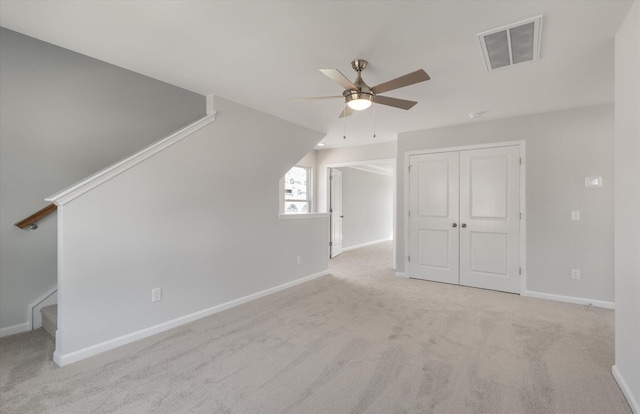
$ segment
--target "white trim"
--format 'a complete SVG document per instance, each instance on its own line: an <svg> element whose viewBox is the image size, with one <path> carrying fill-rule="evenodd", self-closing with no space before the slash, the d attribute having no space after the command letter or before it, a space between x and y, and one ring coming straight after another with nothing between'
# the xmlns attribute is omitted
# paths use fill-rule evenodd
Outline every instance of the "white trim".
<svg viewBox="0 0 640 414"><path fill-rule="evenodd" d="M640 405L636 399L627 383L619 370L616 365L612 365L612 374L614 378L617 382L625 397L630 407L634 414L640 414Z"/></svg>
<svg viewBox="0 0 640 414"><path fill-rule="evenodd" d="M312 280L329 274L328 269L320 272L252 294L218 305L199 311L147 328L69 353L63 354L56 350L53 355L54 362L61 367L133 342L168 330L231 308L248 302L277 292Z"/></svg>
<svg viewBox="0 0 640 414"><path fill-rule="evenodd" d="M326 167L331 168L351 167L361 165L365 165L370 164L374 165L378 164L383 165L396 165L396 158L381 158L379 159L375 159L352 161L341 162L335 163L325 164Z"/></svg>
<svg viewBox="0 0 640 414"><path fill-rule="evenodd" d="M370 168L366 168L362 166L366 166L366 164L362 164L362 165L357 165L345 167L342 168L351 168L357 170L366 172L385 176L389 177L393 177L393 171L389 173L385 171L381 171ZM373 166L377 166L374 163Z"/></svg>
<svg viewBox="0 0 640 414"><path fill-rule="evenodd" d="M207 125L214 121L216 113L214 112L160 140L132 155L100 171L45 199L47 201L53 202L58 206L65 204L118 175L180 141Z"/></svg>
<svg viewBox="0 0 640 414"><path fill-rule="evenodd" d="M324 218L328 218L330 214L328 213L305 213L289 214L281 213L278 215L278 219L305 219Z"/></svg>
<svg viewBox="0 0 640 414"><path fill-rule="evenodd" d="M393 237L388 237L390 238L386 238L373 241L360 244L342 248L342 252L344 252L372 245L377 244L384 242L393 240Z"/></svg>
<svg viewBox="0 0 640 414"><path fill-rule="evenodd" d="M407 273L403 272L396 272L395 275L396 277L409 279L409 275L408 277Z"/></svg>
<svg viewBox="0 0 640 414"><path fill-rule="evenodd" d="M29 322L25 322L23 323L3 328L0 328L0 338L20 333L32 330Z"/></svg>
<svg viewBox="0 0 640 414"><path fill-rule="evenodd" d="M66 279L64 277L65 264L64 245L64 216L65 206L59 206L57 210L57 251L58 255L57 266L57 283L58 291L57 295L58 303L58 315L55 340L56 347L56 351L63 348L64 342L63 335L58 335L58 328L64 326L64 291Z"/></svg>
<svg viewBox="0 0 640 414"><path fill-rule="evenodd" d="M433 148L407 151L404 153L407 160L409 155L415 155L435 153L449 152L456 151L463 151L479 149L493 148L515 146L521 146L526 142L523 140L516 140L514 141L507 141L490 143L469 145L453 147Z"/></svg>
<svg viewBox="0 0 640 414"><path fill-rule="evenodd" d="M521 217L520 222L520 266L521 270L520 279L520 293L522 294L526 292L527 282L527 256L526 252L527 230L527 225L526 196L527 192L526 185L526 140L517 141L521 152L519 154L521 161L519 170L520 176L520 186L519 190L520 200L519 199Z"/></svg>
<svg viewBox="0 0 640 414"><path fill-rule="evenodd" d="M525 290L522 295L535 298L550 300L582 305L590 305L601 308L610 309L615 309L615 302L606 301L584 298L554 294L533 291L529 290Z"/></svg>

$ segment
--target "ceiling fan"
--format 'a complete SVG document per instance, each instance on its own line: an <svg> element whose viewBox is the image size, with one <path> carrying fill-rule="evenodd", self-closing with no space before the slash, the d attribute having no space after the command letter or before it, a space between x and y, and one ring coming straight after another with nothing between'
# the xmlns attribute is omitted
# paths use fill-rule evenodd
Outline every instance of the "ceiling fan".
<svg viewBox="0 0 640 414"><path fill-rule="evenodd" d="M341 96L331 96L317 97L294 99L297 100L312 100L338 98L344 98L345 102L345 106L339 117L341 118L352 115L354 111L364 110L368 108L374 103L385 105L407 110L413 107L418 102L379 95L379 94L421 82L426 81L430 79L429 75L422 69L418 70L372 87L370 87L362 80L361 73L366 67L368 63L365 59L355 59L351 63L353 69L357 72L357 78L353 83L337 69L318 69L325 75L339 84L345 89Z"/></svg>

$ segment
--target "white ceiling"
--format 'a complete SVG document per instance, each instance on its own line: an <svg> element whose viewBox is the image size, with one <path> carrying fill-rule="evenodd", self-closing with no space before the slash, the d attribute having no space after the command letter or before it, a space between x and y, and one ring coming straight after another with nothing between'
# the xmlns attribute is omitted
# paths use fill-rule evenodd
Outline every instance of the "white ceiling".
<svg viewBox="0 0 640 414"><path fill-rule="evenodd" d="M0 1L0 25L19 32L205 95L212 93L326 134L324 149L394 140L399 132L487 120L613 101L614 36L632 1L605 0L565 1L146 1ZM432 80L384 94L420 102L409 111L376 105L376 139L372 138L374 110L362 111L343 121L337 118L343 106L339 99L296 103L289 98L340 94L343 90L316 69L337 68L352 80L356 77L349 63L356 57L370 61L362 77L371 86L423 67ZM544 15L540 60L487 73L476 34L496 27L539 15ZM470 120L469 112L486 112L482 117ZM341 139L346 129L347 140Z"/></svg>

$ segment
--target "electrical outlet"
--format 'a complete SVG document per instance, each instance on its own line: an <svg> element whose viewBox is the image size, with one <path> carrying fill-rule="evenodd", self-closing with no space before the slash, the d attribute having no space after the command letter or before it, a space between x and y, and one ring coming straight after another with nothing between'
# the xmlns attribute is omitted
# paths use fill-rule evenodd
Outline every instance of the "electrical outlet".
<svg viewBox="0 0 640 414"><path fill-rule="evenodd" d="M575 221L579 221L580 219L580 211L571 211L571 220Z"/></svg>
<svg viewBox="0 0 640 414"><path fill-rule="evenodd" d="M581 276L580 271L579 269L571 269L571 279L576 280L580 280Z"/></svg>
<svg viewBox="0 0 640 414"><path fill-rule="evenodd" d="M299 266L301 263L301 257L299 256L297 256L296 261L296 262Z"/></svg>
<svg viewBox="0 0 640 414"><path fill-rule="evenodd" d="M154 302L160 301L162 297L162 289L160 288L156 288L152 289L151 301Z"/></svg>

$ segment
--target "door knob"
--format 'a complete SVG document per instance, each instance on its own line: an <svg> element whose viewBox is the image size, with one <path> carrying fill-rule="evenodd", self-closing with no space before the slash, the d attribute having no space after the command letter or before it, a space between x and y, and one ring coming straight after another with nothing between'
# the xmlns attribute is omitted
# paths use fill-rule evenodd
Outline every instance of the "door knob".
<svg viewBox="0 0 640 414"><path fill-rule="evenodd" d="M462 223L461 226L462 228L466 228L468 226L464 223Z"/></svg>
<svg viewBox="0 0 640 414"><path fill-rule="evenodd" d="M452 226L452 227L456 228L457 227L457 223L453 223Z"/></svg>

